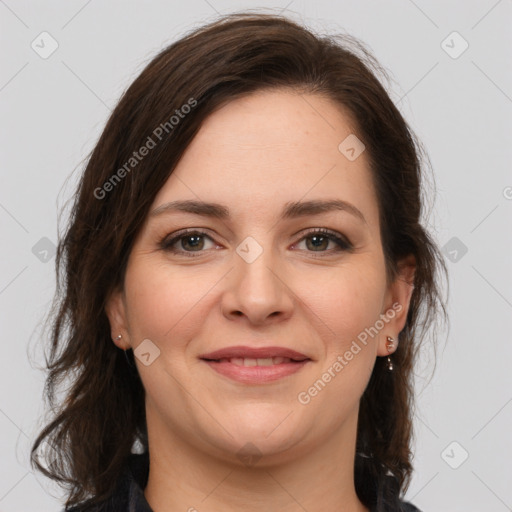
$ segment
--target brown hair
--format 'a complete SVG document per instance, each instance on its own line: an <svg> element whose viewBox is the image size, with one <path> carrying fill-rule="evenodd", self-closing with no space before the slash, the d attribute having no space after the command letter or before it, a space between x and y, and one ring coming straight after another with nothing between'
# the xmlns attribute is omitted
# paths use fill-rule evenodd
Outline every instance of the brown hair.
<svg viewBox="0 0 512 512"><path fill-rule="evenodd" d="M423 212L421 146L375 74L387 75L361 43L349 35L321 36L280 15L245 13L230 14L192 32L163 50L150 62L122 96L90 156L78 186L67 229L59 241L56 259L57 287L51 312L51 343L45 394L55 416L36 438L31 453L31 465L68 488L67 505L99 503L110 495L136 440L148 450L143 386L134 364L133 351L123 352L112 343L110 326L105 311L106 300L114 289L122 289L127 260L134 242L157 192L161 189L207 116L224 103L265 88L290 88L299 92L320 94L334 101L353 116L358 136L365 145L379 202L380 226L389 281L396 277L398 259L413 254L416 261L414 287L405 328L399 334L399 346L393 356L395 371L387 372L385 358L377 358L370 381L361 399L355 462L355 487L362 503L380 510L395 503L410 484L413 399L412 371L420 343L438 313L446 314L438 282L439 270L447 271L440 251L420 223ZM66 377L72 379L61 404L55 408L55 393ZM156 142L143 158L132 161L134 152L151 141ZM44 441L48 469L42 466L35 454ZM165 127L165 136L156 137Z"/></svg>

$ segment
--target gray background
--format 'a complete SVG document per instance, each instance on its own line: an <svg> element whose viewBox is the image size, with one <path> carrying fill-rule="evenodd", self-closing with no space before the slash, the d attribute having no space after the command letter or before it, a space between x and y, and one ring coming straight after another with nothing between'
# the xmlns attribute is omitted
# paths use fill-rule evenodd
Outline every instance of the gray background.
<svg viewBox="0 0 512 512"><path fill-rule="evenodd" d="M433 350L423 352L417 375L415 474L406 497L424 511L504 512L512 509L512 411L511 344L512 276L510 271L512 194L511 151L512 74L510 69L512 1L450 1L318 1L235 2L224 0L189 0L185 2L151 2L81 0L36 2L0 0L1 71L0 76L1 158L0 219L1 233L0 306L2 343L0 401L0 512L61 510L59 488L28 467L29 448L41 425L43 380L40 325L54 292L54 246L57 241L57 212L71 196L83 160L91 150L119 96L157 51L189 30L228 12L248 8L271 8L325 32L347 32L363 40L395 80L390 95L427 148L433 167L438 191L432 214L424 220L445 252L450 274L450 330L440 331L436 368ZM45 60L30 47L33 41L48 52L52 44L45 31L59 44L57 50ZM459 55L466 40L470 47Z"/></svg>

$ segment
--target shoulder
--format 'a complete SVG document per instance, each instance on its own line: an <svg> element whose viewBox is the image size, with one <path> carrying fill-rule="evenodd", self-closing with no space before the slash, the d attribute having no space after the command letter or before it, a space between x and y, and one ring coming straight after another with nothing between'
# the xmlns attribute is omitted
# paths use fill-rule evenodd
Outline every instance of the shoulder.
<svg viewBox="0 0 512 512"><path fill-rule="evenodd" d="M62 512L123 512L129 509L139 512L153 512L144 497L144 489L147 482L149 467L149 456L147 452L143 454L131 454L128 458L122 472L112 493L107 499L99 503L86 505L86 503L71 506L61 511Z"/></svg>
<svg viewBox="0 0 512 512"><path fill-rule="evenodd" d="M92 505L84 505L84 504L72 506L64 509L60 512L114 512L112 500L107 500L109 501L104 501L98 504Z"/></svg>
<svg viewBox="0 0 512 512"><path fill-rule="evenodd" d="M401 508L400 512L422 512L417 507L412 504L408 502L401 501Z"/></svg>
<svg viewBox="0 0 512 512"><path fill-rule="evenodd" d="M423 512L411 503L396 499L392 502L381 502L380 505L374 504L370 508L370 512Z"/></svg>
<svg viewBox="0 0 512 512"><path fill-rule="evenodd" d="M87 506L81 505L77 505L70 507L65 508L60 512L103 512L107 510L103 504L100 504L96 505L92 505L85 507Z"/></svg>

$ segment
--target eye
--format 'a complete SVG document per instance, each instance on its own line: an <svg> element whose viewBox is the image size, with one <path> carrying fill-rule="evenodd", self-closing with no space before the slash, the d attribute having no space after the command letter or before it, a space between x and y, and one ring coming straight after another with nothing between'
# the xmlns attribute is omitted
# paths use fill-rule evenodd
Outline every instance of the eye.
<svg viewBox="0 0 512 512"><path fill-rule="evenodd" d="M343 251L350 251L353 247L349 241L338 233L327 229L322 228L320 229L315 229L308 232L298 243L305 241L307 249L311 249L309 252L329 253ZM333 242L337 247L333 250L326 250L330 242ZM308 241L312 241L309 244Z"/></svg>
<svg viewBox="0 0 512 512"><path fill-rule="evenodd" d="M212 239L205 232L198 230L186 230L178 233L170 239L165 238L161 241L160 246L164 250L174 253L185 254L188 256L194 256L191 254L186 254L193 252L201 252L205 247L204 237L212 241Z"/></svg>
<svg viewBox="0 0 512 512"><path fill-rule="evenodd" d="M206 232L196 229L182 230L169 238L164 238L159 244L162 250L176 254L183 255L189 257L195 257L195 253L200 253L212 247L205 247L205 238L213 243L213 240ZM353 248L352 244L344 237L338 233L324 228L310 230L305 236L303 236L296 245L306 241L306 251L324 253L330 254L334 252L349 251ZM326 250L331 242L336 246L334 249ZM311 243L307 243L311 239Z"/></svg>

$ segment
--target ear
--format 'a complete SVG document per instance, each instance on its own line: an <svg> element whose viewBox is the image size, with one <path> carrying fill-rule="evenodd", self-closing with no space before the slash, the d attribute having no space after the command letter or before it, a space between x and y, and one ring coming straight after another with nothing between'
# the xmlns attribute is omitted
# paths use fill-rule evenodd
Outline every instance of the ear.
<svg viewBox="0 0 512 512"><path fill-rule="evenodd" d="M389 355L386 345L386 338L389 336L398 341L398 336L405 326L411 298L414 287L414 279L416 268L416 261L413 255L409 255L398 262L397 265L398 274L395 279L388 287L383 304L385 308L381 312L387 320L379 338L378 351L378 356L385 356Z"/></svg>
<svg viewBox="0 0 512 512"><path fill-rule="evenodd" d="M129 332L126 316L126 305L124 299L124 293L120 290L115 290L108 298L105 307L105 311L109 320L111 331L111 337L115 345L124 350L131 348L128 334ZM122 339L116 339L120 334Z"/></svg>

